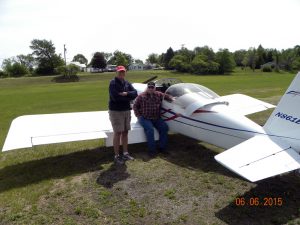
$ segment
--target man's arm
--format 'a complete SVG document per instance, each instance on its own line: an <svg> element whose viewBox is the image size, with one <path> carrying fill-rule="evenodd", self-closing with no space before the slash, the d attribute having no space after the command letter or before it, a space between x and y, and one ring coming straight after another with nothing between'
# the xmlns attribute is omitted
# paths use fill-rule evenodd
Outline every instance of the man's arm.
<svg viewBox="0 0 300 225"><path fill-rule="evenodd" d="M172 97L172 96L165 93L158 92L160 93L160 96L161 100L164 99L170 102L174 101L174 97Z"/></svg>
<svg viewBox="0 0 300 225"><path fill-rule="evenodd" d="M136 117L138 118L142 116L141 113L141 109L140 111L141 105L141 98L139 95L135 100L134 104L133 105L133 109Z"/></svg>
<svg viewBox="0 0 300 225"><path fill-rule="evenodd" d="M114 101L129 101L128 97L120 95L120 94L117 90L114 82L111 82L109 86L109 93L111 97L113 100Z"/></svg>
<svg viewBox="0 0 300 225"><path fill-rule="evenodd" d="M131 83L129 83L129 92L128 90L127 95L130 99L131 100L135 99L137 96L137 90L133 87Z"/></svg>

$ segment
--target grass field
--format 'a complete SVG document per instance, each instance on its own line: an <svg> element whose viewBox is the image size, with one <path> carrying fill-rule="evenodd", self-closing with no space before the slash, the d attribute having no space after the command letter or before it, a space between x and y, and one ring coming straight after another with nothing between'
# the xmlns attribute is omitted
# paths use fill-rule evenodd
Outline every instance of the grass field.
<svg viewBox="0 0 300 225"><path fill-rule="evenodd" d="M88 141L40 146L29 149L0 153L0 224L300 224L300 178L292 174L285 175L261 181L256 184L245 181L218 164L213 157L222 149L185 137L173 134L169 138L171 154L166 157L160 156L151 160L147 157L145 144L130 145L130 150L136 159L121 167L117 167L112 163L113 153L112 148L104 148L102 140ZM13 79L0 79L0 146L2 147L11 122L17 116L31 114L106 110L108 99L108 84L114 73L105 73L101 74L80 74L81 82L71 83L51 83L52 77L32 77ZM163 71L149 71L137 72L129 71L127 78L132 82L141 82L156 74L159 78L175 77L187 82L199 83L210 88L221 95L236 93L242 93L271 103L276 104L296 74L280 73L266 73L247 71L237 71L231 75L221 76L199 76ZM257 196L261 202L265 198L283 198L283 206L236 206L235 201L238 196L249 200ZM272 111L253 114L249 117L262 126Z"/></svg>

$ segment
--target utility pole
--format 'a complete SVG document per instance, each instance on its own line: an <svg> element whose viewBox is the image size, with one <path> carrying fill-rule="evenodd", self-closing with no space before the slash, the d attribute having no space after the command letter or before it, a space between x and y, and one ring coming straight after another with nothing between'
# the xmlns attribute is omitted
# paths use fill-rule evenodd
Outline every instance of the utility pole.
<svg viewBox="0 0 300 225"><path fill-rule="evenodd" d="M64 55L65 65L66 67L66 52L67 50L64 43Z"/></svg>

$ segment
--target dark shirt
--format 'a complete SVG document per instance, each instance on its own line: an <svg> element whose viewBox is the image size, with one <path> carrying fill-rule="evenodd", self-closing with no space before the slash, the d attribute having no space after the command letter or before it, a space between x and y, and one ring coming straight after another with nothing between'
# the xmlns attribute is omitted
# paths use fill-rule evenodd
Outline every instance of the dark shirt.
<svg viewBox="0 0 300 225"><path fill-rule="evenodd" d="M110 97L109 102L109 110L118 111L124 111L129 110L131 109L130 105L130 101L135 99L137 96L137 92L132 85L132 84L125 80L120 80L120 79L116 77L110 82L109 89L109 93ZM122 92L127 92L127 96L122 96L118 94Z"/></svg>
<svg viewBox="0 0 300 225"><path fill-rule="evenodd" d="M172 100L172 99L169 95L161 93L162 92L156 91L152 94L145 92L141 93L136 99L133 108L135 114L137 118L141 116L142 116L146 119L151 119L155 120L159 118L160 116L160 109L163 97L167 98L165 99Z"/></svg>

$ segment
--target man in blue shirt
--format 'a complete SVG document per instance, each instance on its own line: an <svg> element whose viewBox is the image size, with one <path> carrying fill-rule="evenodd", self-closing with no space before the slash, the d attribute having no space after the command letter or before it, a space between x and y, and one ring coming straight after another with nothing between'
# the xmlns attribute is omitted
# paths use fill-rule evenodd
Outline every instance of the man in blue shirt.
<svg viewBox="0 0 300 225"><path fill-rule="evenodd" d="M131 128L130 126L131 116L131 112L130 101L134 100L137 96L137 92L134 88L129 82L125 80L126 70L124 66L118 66L116 71L117 75L110 83L109 88L109 96L110 94L109 103L109 116L113 129L114 133L113 142L115 157L115 162L118 164L123 164L127 160L131 160L134 158L128 154L128 132ZM120 153L120 142L122 142L123 150L123 157Z"/></svg>

